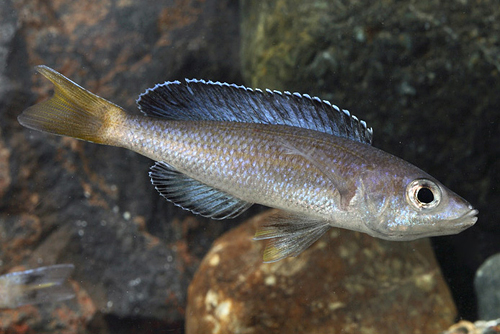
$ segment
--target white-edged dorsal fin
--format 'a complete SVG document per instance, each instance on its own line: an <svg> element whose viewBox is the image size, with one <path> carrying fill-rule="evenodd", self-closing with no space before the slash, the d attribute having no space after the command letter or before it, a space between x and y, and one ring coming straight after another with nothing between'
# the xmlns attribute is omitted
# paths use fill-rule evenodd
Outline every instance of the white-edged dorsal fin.
<svg viewBox="0 0 500 334"><path fill-rule="evenodd" d="M192 120L223 121L270 124L294 126L314 130L365 143L371 144L373 130L367 127L365 122L352 115L346 110L341 109L327 101L304 94L255 89L231 84L193 79L194 80L176 81L159 84L140 95L137 101L140 110L147 116L166 118L172 120Z"/></svg>

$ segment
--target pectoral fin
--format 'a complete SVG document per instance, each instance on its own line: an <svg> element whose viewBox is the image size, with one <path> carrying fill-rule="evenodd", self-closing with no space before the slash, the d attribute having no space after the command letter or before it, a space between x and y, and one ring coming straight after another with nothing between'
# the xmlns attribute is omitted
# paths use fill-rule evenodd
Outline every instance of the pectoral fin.
<svg viewBox="0 0 500 334"><path fill-rule="evenodd" d="M275 262L290 256L294 257L298 255L310 246L322 236L331 226L325 221L312 220L306 217L289 214L287 215L279 215L272 218L272 222L259 227L255 235L254 240L262 240L269 239L269 242L265 249L263 258L265 263Z"/></svg>
<svg viewBox="0 0 500 334"><path fill-rule="evenodd" d="M281 143L286 153L286 154L297 155L302 157L307 160L310 164L314 166L322 173L333 183L334 187L338 192L340 196L339 208L346 211L350 201L353 196L354 196L356 187L353 181L347 178L344 178L341 174L334 171L322 162L326 159L320 159L317 157L323 158L324 153L314 150L307 152L296 147L288 142L282 141Z"/></svg>

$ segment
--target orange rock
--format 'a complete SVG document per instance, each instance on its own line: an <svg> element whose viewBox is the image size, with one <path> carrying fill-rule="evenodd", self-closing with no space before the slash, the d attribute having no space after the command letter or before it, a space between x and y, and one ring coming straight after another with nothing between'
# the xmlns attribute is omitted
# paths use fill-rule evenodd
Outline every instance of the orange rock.
<svg viewBox="0 0 500 334"><path fill-rule="evenodd" d="M87 333L87 327L96 314L97 310L87 293L77 282L72 281L72 286L75 292L75 298L65 301L48 303L36 305L27 305L12 309L2 309L0 313L0 333L22 334L39 333L37 334L52 333Z"/></svg>
<svg viewBox="0 0 500 334"><path fill-rule="evenodd" d="M456 313L455 305L441 274L428 239L409 242L390 242L376 239L364 234L334 228L300 256L265 265L261 258L266 243L252 239L258 225L264 223L274 211L269 211L257 216L220 237L203 260L189 288L186 318L186 333L254 333L358 333L362 332L385 333L426 333L439 332L452 324Z"/></svg>

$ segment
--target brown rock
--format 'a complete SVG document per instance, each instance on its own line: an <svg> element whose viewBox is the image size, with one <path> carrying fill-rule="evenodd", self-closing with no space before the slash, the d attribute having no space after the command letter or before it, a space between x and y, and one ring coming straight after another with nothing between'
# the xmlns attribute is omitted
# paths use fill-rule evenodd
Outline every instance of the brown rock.
<svg viewBox="0 0 500 334"><path fill-rule="evenodd" d="M349 110L374 128L374 145L413 163L437 178L447 186L471 202L480 212L477 225L455 236L433 239L436 255L449 282L462 318L472 319L476 317L473 281L475 271L489 256L500 252L500 206L490 204L500 202L500 157L499 114L500 96L500 19L500 8L496 0L438 2L430 0L384 0L382 6L380 1L280 0L258 1L242 0L242 70L247 83L252 86L301 92L316 95Z"/></svg>
<svg viewBox="0 0 500 334"><path fill-rule="evenodd" d="M214 239L232 223L209 223L193 217L163 200L151 185L148 175L151 160L128 151L35 132L22 127L15 118L28 106L49 96L54 86L33 72L33 65L45 64L56 69L90 90L136 113L135 98L147 88L164 81L195 77L242 83L239 69L238 14L237 2L228 0L161 1L129 1L99 0L90 2L29 0L0 0L0 275L21 264L29 268L58 263L73 263L75 267L73 277L89 295L100 320L91 320L98 333L106 326L119 333L154 332L158 329L182 332L188 285L198 265ZM18 319L11 311L15 325L31 329L42 309L52 310L54 306L41 305ZM39 320L37 332L47 331L56 318L49 321Z"/></svg>
<svg viewBox="0 0 500 334"><path fill-rule="evenodd" d="M349 333L436 333L452 324L456 310L448 289L441 275L428 239L409 242L390 242L376 239L364 234L340 229L332 229L314 245L297 257L269 264L262 263L262 254L266 243L252 240L257 226L265 222L274 211L269 211L250 220L220 237L203 260L189 288L186 324L186 333Z"/></svg>
<svg viewBox="0 0 500 334"><path fill-rule="evenodd" d="M80 333L91 333L87 331L88 323L92 320L95 315L97 310L86 291L80 287L78 283L71 281L71 285L75 292L75 298L61 302L36 305L27 305L12 309L2 309L0 313L0 333L19 334L42 334L57 333L61 334ZM104 334L107 332L101 331L100 333ZM20 270L27 268L17 268Z"/></svg>
<svg viewBox="0 0 500 334"><path fill-rule="evenodd" d="M500 333L500 319L495 319L497 320L483 321L484 320L473 322L475 323L469 322L471 321L462 320L457 323L453 325L447 330L442 332L442 334L496 334Z"/></svg>

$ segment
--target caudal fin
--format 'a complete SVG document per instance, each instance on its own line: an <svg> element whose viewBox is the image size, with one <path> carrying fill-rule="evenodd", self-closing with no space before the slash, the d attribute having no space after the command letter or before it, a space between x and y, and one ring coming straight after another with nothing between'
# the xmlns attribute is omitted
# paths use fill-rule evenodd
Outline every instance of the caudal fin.
<svg viewBox="0 0 500 334"><path fill-rule="evenodd" d="M73 289L68 285L67 280L68 277L74 269L74 265L70 264L59 264L35 269L12 273L0 276L0 286L3 292L0 301L0 308L13 308L28 304L35 304L59 301L71 298L75 295Z"/></svg>
<svg viewBox="0 0 500 334"><path fill-rule="evenodd" d="M125 111L118 106L90 92L47 66L42 65L36 67L37 71L51 81L55 85L54 94L50 99L37 104L26 109L17 119L22 125L32 129L76 138L102 144L109 144L109 139L106 135L106 127L110 124L116 122L117 117L125 115Z"/></svg>

